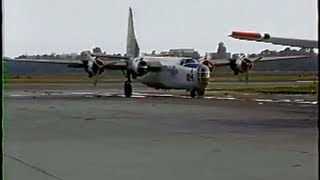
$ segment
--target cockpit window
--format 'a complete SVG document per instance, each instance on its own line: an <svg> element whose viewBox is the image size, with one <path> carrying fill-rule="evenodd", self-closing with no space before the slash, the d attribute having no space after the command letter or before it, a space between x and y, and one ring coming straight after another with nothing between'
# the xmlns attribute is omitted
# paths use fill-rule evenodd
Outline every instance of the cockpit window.
<svg viewBox="0 0 320 180"><path fill-rule="evenodd" d="M194 59L186 59L185 62L187 64L193 63L197 63L198 62Z"/></svg>
<svg viewBox="0 0 320 180"><path fill-rule="evenodd" d="M180 65L191 64L199 63L194 59L183 59L182 61L181 59Z"/></svg>

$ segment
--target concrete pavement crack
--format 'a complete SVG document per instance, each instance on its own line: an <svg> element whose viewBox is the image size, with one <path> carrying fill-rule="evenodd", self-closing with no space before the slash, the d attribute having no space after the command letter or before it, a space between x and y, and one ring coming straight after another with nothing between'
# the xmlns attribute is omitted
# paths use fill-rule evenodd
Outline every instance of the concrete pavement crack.
<svg viewBox="0 0 320 180"><path fill-rule="evenodd" d="M10 155L6 154L3 154L6 156L23 164L37 171L39 171L47 175L60 180L64 180L63 179L55 175L48 172L47 171L40 168L32 165L26 162L24 162L24 161Z"/></svg>

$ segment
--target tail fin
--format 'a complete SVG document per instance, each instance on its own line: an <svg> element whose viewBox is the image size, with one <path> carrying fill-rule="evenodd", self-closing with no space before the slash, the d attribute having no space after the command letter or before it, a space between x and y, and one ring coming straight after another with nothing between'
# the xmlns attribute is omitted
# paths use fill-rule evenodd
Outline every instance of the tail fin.
<svg viewBox="0 0 320 180"><path fill-rule="evenodd" d="M126 53L128 57L138 57L139 55L139 50L140 52L139 46L137 42L134 30L133 18L132 11L131 7L129 7L129 13L128 24L127 41L127 46Z"/></svg>

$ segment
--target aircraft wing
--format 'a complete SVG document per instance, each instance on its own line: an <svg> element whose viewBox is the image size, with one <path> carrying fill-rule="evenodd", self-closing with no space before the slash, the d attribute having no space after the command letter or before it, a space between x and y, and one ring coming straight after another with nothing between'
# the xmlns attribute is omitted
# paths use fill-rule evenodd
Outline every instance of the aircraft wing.
<svg viewBox="0 0 320 180"><path fill-rule="evenodd" d="M115 70L126 70L127 68L127 62L125 61L110 61L106 63L105 67L106 69Z"/></svg>
<svg viewBox="0 0 320 180"><path fill-rule="evenodd" d="M266 57L262 57L248 58L244 58L249 60L254 63L259 62L276 61L283 60L298 59L302 59L310 57L306 55L297 55L295 56L282 56ZM228 66L235 62L238 59L234 58L227 58L223 59L211 59L209 60L215 67ZM241 61L241 58L240 59Z"/></svg>
<svg viewBox="0 0 320 180"><path fill-rule="evenodd" d="M207 60L209 61L213 64L214 64L215 67L226 66L230 65L232 60L234 59L229 58L231 59L226 59L228 58L224 59L211 59Z"/></svg>
<svg viewBox="0 0 320 180"><path fill-rule="evenodd" d="M231 35L228 35L231 37L236 39L261 42L271 43L277 45L282 45L298 47L307 48L318 48L318 41L313 40L299 39L290 38L276 37L272 37L268 34L265 34L253 32L249 32L233 31Z"/></svg>
<svg viewBox="0 0 320 180"><path fill-rule="evenodd" d="M91 56L95 57L104 58L113 59L124 60L128 60L129 58L129 57L118 55L110 55L102 53L90 53Z"/></svg>
<svg viewBox="0 0 320 180"><path fill-rule="evenodd" d="M149 70L153 71L157 71L161 70L162 66L162 64L158 61L152 61L148 62L147 60L147 63Z"/></svg>
<svg viewBox="0 0 320 180"><path fill-rule="evenodd" d="M38 59L18 58L13 59L9 58L3 58L4 61L11 62L18 62L37 63L57 64L63 64L68 65L68 67L80 68L88 66L87 65L88 60L74 59ZM106 69L119 70L123 70L127 69L127 64L125 60L119 60L124 58L117 58L111 57L115 59L100 59L103 60L105 63L105 67Z"/></svg>
<svg viewBox="0 0 320 180"><path fill-rule="evenodd" d="M11 62L9 61L14 62L25 62L42 63L59 64L75 64L73 65L79 64L79 65L84 63L80 60L61 59L35 59L21 58L17 58L13 59L9 58L5 58L2 60L6 61Z"/></svg>
<svg viewBox="0 0 320 180"><path fill-rule="evenodd" d="M297 59L303 59L311 57L307 55L297 55L293 56L278 56L268 57L252 58L247 58L253 61L251 62L259 62L274 61L284 60Z"/></svg>
<svg viewBox="0 0 320 180"><path fill-rule="evenodd" d="M299 55L297 56L287 56L267 57L256 57L252 58L242 57L226 59L213 59L209 60L207 59L202 62L202 64L204 64L208 66L211 72L212 72L214 67L216 67L229 66L234 73L234 75L238 75L240 73L248 73L253 67L256 62L278 61L281 60L298 59L302 59L307 58L310 56L303 55Z"/></svg>

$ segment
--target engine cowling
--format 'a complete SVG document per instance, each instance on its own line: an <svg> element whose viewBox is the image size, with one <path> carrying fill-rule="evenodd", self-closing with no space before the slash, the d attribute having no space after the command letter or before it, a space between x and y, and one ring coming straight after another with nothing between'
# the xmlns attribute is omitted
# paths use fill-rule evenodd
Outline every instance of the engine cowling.
<svg viewBox="0 0 320 180"><path fill-rule="evenodd" d="M89 76L89 78L91 78L96 75L99 75L104 72L105 68L105 63L104 61L99 59L95 59L94 61L88 61L88 62L86 70L88 72Z"/></svg>
<svg viewBox="0 0 320 180"><path fill-rule="evenodd" d="M133 69L135 73L138 77L140 77L148 73L148 66L146 60L145 62L142 58L138 60L138 59L135 60L133 64Z"/></svg>
<svg viewBox="0 0 320 180"><path fill-rule="evenodd" d="M252 61L250 59L246 58L241 58L243 59L236 59L235 61L231 62L230 67L234 72L235 75L238 75L240 73L244 73L248 72L252 69L254 65Z"/></svg>

